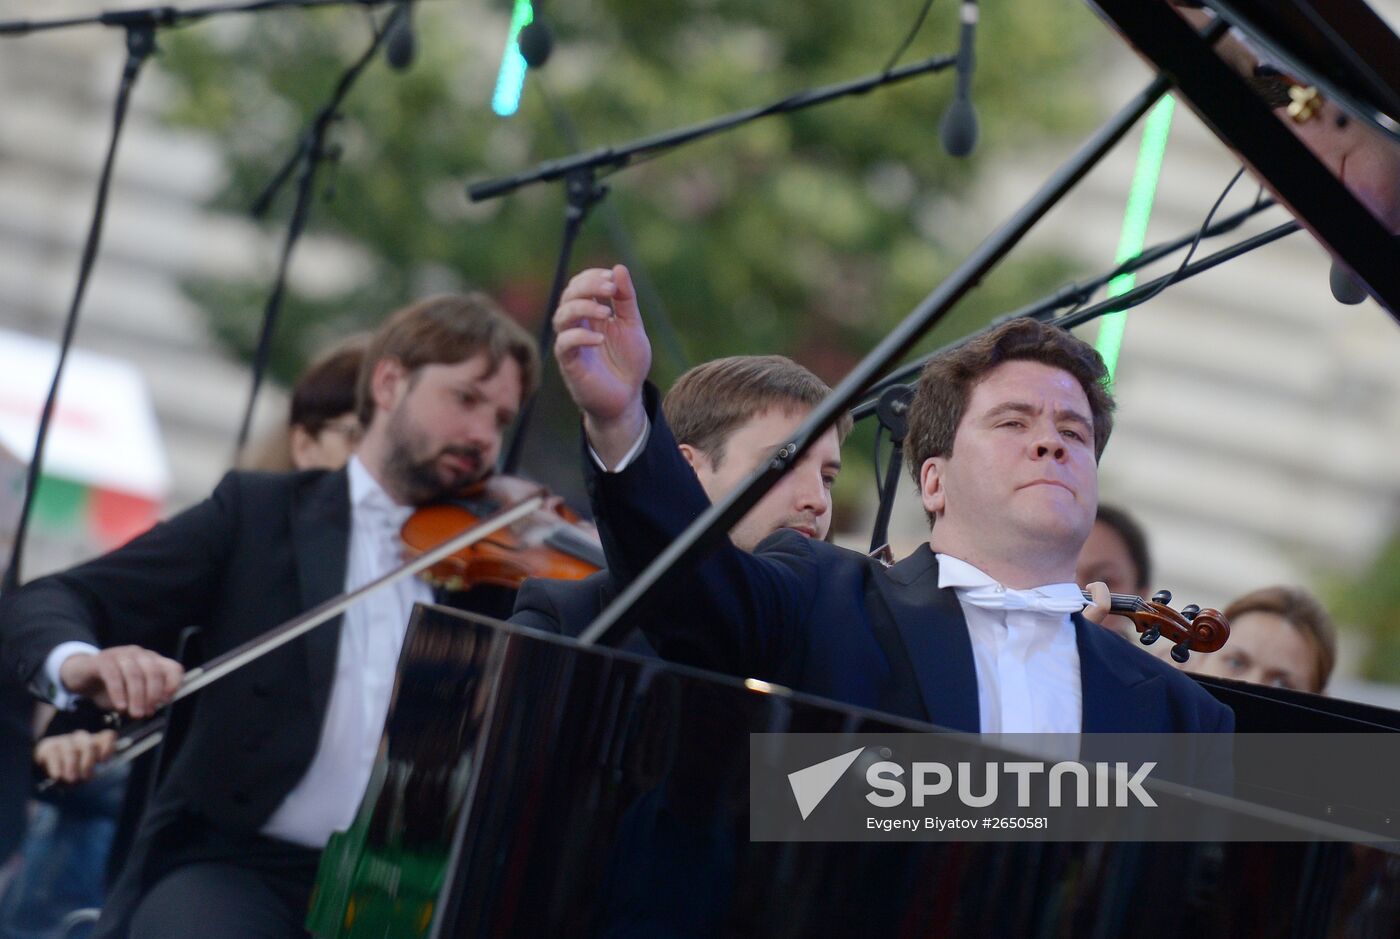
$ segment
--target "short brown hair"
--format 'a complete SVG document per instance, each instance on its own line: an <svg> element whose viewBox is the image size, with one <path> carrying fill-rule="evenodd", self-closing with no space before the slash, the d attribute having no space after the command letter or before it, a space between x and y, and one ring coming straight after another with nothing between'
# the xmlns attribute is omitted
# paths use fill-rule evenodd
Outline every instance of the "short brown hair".
<svg viewBox="0 0 1400 939"><path fill-rule="evenodd" d="M374 367L384 359L395 358L411 375L426 365L459 363L479 353L486 354L492 375L506 357L514 359L522 370L522 398L528 398L537 388L540 370L538 353L533 338L483 293L475 292L463 295L444 295L423 300L394 312L374 334L365 353L357 384L357 411L361 423L367 427L373 418L375 407L370 389Z"/></svg>
<svg viewBox="0 0 1400 939"><path fill-rule="evenodd" d="M691 368L679 378L665 396L662 405L664 415L678 443L690 445L703 452L716 468L722 462L727 441L739 426L768 409L778 407L788 411L813 408L830 393L830 388L812 372L788 358L780 355L723 357ZM852 417L846 412L836 423L839 439L844 441L852 426Z"/></svg>
<svg viewBox="0 0 1400 939"><path fill-rule="evenodd" d="M1228 621L1248 613L1271 613L1283 618L1307 640L1313 649L1316 669L1316 686L1309 691L1320 692L1325 688L1334 667L1336 658L1337 632L1335 624L1320 601L1308 591L1298 587L1279 585L1254 590L1232 601L1223 612Z"/></svg>
<svg viewBox="0 0 1400 939"><path fill-rule="evenodd" d="M1108 371L1097 350L1063 330L1022 316L978 334L931 359L922 371L908 414L908 434L906 443L909 471L918 485L922 466L930 457L951 456L956 433L974 386L990 371L1007 361L1030 360L1065 371L1079 382L1089 403L1093 424L1095 458L1100 458L1111 432L1114 403L1108 388Z"/></svg>
<svg viewBox="0 0 1400 939"><path fill-rule="evenodd" d="M298 378L292 390L288 422L289 428L299 426L315 438L331 420L356 411L358 378L371 336L367 333L358 333L344 339L316 358Z"/></svg>

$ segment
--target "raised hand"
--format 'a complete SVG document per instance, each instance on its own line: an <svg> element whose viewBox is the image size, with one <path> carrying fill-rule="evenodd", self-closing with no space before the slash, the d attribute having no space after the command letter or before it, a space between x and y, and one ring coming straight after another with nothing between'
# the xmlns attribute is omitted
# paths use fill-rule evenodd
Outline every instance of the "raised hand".
<svg viewBox="0 0 1400 939"><path fill-rule="evenodd" d="M641 391L651 365L651 347L645 332L630 274L625 266L618 265L610 269L589 269L576 274L564 290L553 323L557 337L554 352L567 388L584 415L585 428L592 446L607 465L614 466L639 438L646 424Z"/></svg>
<svg viewBox="0 0 1400 939"><path fill-rule="evenodd" d="M180 663L138 646L129 645L105 649L96 654L76 653L64 660L59 670L62 683L72 693L88 698L101 708L112 709L138 719L147 717L170 700L180 686L184 671Z"/></svg>

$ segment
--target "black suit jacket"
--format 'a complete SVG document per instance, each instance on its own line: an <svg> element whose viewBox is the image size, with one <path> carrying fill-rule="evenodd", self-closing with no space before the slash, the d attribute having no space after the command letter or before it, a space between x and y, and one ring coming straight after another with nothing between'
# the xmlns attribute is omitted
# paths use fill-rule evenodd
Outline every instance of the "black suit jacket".
<svg viewBox="0 0 1400 939"><path fill-rule="evenodd" d="M602 570L576 581L533 578L526 580L520 588L510 622L544 631L577 637L617 595L617 588L609 572ZM645 655L655 655L655 651L640 632L634 632L622 646L624 650Z"/></svg>
<svg viewBox="0 0 1400 939"><path fill-rule="evenodd" d="M939 589L936 558L926 545L890 569L867 556L783 530L765 539L751 555L725 541L682 578L642 625L662 656L733 674L763 678L806 692L970 732L979 731L978 691L971 642L960 604L951 589ZM1074 618L1080 660L1084 732L1231 731L1234 715L1180 672L1076 614ZM585 470L609 566L620 584L641 570L708 505L706 497L678 450L652 393L647 392L651 432L642 454L620 474L601 473L585 455Z"/></svg>
<svg viewBox="0 0 1400 939"><path fill-rule="evenodd" d="M118 550L70 570L34 581L0 601L0 660L16 679L28 684L42 668L48 652L61 641L82 640L104 647L125 644L169 649L182 627L201 625L201 651L208 657L219 655L344 590L350 525L348 481L343 470L279 474L235 472L226 475L208 499L149 531ZM179 831L191 820L239 836L254 835L303 775L315 753L333 679L339 639L339 620L332 621L210 686L192 699L187 732L147 811L123 874L114 886L102 921L110 934L122 935L122 918L180 841Z"/></svg>

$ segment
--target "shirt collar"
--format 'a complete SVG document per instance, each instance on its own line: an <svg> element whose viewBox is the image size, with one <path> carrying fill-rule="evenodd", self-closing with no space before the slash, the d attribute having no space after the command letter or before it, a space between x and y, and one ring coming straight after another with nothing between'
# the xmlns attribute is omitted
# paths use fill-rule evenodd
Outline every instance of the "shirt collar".
<svg viewBox="0 0 1400 939"><path fill-rule="evenodd" d="M950 555L938 553L934 555L938 563L940 588L958 588L1001 587L1000 583L974 565ZM1024 593L1059 600L1084 602L1082 592L1076 584L1066 582L1044 585L1025 589Z"/></svg>
<svg viewBox="0 0 1400 939"><path fill-rule="evenodd" d="M413 508L409 506L398 506L365 466L357 455L351 455L347 465L350 501L354 511L376 511L385 513L391 517L399 517L405 519L412 514Z"/></svg>

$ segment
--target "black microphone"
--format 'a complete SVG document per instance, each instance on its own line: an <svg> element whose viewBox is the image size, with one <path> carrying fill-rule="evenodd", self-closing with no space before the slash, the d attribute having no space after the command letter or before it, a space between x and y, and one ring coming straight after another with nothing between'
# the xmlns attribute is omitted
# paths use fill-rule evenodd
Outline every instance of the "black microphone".
<svg viewBox="0 0 1400 939"><path fill-rule="evenodd" d="M553 39L551 30L537 15L534 20L520 31L517 41L521 55L529 68L539 69L546 63L552 53Z"/></svg>
<svg viewBox="0 0 1400 939"><path fill-rule="evenodd" d="M1334 297L1339 303L1350 305L1358 305L1370 297L1366 289L1355 276L1345 267L1333 260L1329 275L1329 286Z"/></svg>
<svg viewBox="0 0 1400 939"><path fill-rule="evenodd" d="M963 0L961 7L961 32L956 64L956 81L954 98L940 125L940 136L944 147L950 156L961 157L969 155L975 147L978 137L978 121L970 97L970 85L975 64L974 43L974 34L979 12L976 0Z"/></svg>
<svg viewBox="0 0 1400 939"><path fill-rule="evenodd" d="M410 68L416 56L416 38L412 23L412 0L401 0L400 5L393 13L394 21L389 27L390 32L385 41L385 57L390 67L396 71L403 72Z"/></svg>

